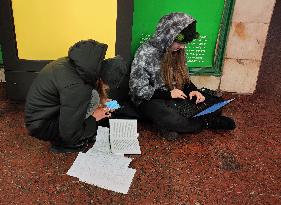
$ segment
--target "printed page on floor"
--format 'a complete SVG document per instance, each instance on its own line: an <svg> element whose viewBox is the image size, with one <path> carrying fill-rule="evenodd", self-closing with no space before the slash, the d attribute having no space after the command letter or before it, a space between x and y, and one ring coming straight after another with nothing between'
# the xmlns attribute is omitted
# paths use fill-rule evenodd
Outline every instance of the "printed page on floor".
<svg viewBox="0 0 281 205"><path fill-rule="evenodd" d="M115 119L111 119L109 120L110 124L110 141L111 149L112 153L119 154L141 154L140 145L139 145L137 129L137 120L133 120Z"/></svg>
<svg viewBox="0 0 281 205"><path fill-rule="evenodd" d="M129 188L133 179L136 170L129 168L128 167L132 159L122 156L115 155L109 154L95 150L90 153L80 153L77 157L72 166L67 173L67 174L71 176L76 177L81 181L90 184L95 185L99 187L125 194L128 193Z"/></svg>

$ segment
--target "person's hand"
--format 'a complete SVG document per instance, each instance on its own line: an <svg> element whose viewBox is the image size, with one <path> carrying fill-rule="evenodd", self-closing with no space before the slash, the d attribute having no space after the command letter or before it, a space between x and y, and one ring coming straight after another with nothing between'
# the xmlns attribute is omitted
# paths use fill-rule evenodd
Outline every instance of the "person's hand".
<svg viewBox="0 0 281 205"><path fill-rule="evenodd" d="M204 101L205 99L205 97L198 91L191 91L189 94L190 101L195 95L196 99L196 104Z"/></svg>
<svg viewBox="0 0 281 205"><path fill-rule="evenodd" d="M174 89L170 91L171 93L171 97L173 98L177 98L186 99L187 97L184 92L178 89Z"/></svg>
<svg viewBox="0 0 281 205"><path fill-rule="evenodd" d="M98 107L92 114L92 115L96 120L97 121L101 120L102 119L111 117L110 109L105 107Z"/></svg>

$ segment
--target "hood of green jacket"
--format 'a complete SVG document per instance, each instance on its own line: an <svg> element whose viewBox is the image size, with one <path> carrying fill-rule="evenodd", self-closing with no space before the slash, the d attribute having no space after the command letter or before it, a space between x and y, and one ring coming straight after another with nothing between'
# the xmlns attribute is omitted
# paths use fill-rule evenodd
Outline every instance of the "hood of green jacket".
<svg viewBox="0 0 281 205"><path fill-rule="evenodd" d="M94 86L95 87L97 79L99 78L101 67L101 63L105 56L106 52L108 46L106 44L100 43L94 40L84 40L76 43L69 49L68 56L71 62L74 66L79 75L83 80L85 82Z"/></svg>

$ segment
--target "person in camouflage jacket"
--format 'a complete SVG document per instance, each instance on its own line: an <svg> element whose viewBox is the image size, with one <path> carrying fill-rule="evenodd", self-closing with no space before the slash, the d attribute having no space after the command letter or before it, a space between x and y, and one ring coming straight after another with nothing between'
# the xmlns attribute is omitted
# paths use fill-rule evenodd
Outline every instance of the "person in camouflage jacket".
<svg viewBox="0 0 281 205"><path fill-rule="evenodd" d="M200 103L206 100L204 96L189 79L186 65L185 50L185 45L198 37L199 34L196 31L196 20L191 16L181 12L176 12L163 16L160 20L152 37L138 48L131 66L130 80L129 83L131 99L146 119L152 121L163 133L164 137L173 139L178 137L178 133L193 133L198 132L205 128L224 129L235 129L235 124L232 119L222 116L217 116L216 119L207 117L190 119L184 118L173 110L167 107L166 101L178 98L184 99L196 97L196 103Z"/></svg>

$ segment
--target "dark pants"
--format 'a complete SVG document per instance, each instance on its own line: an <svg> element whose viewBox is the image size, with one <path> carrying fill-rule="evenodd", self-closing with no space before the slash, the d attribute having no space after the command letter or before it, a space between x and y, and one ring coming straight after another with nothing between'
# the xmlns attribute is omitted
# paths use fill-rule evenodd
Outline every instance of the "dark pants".
<svg viewBox="0 0 281 205"><path fill-rule="evenodd" d="M59 131L59 119L57 118L52 118L54 119L50 119L42 121L37 121L32 123L27 126L30 135L40 140L47 141L49 141L53 143L58 143L60 142Z"/></svg>
<svg viewBox="0 0 281 205"><path fill-rule="evenodd" d="M69 145L64 143L60 136L59 131L59 115L57 118L53 118L48 120L43 120L45 121L39 123L42 125L37 128L38 129L30 130L29 128L30 134L30 135L38 139L51 142L51 144L59 146L78 146L89 143L93 143L92 142L91 140L95 140L95 138L91 139L86 139L78 143L78 145Z"/></svg>
<svg viewBox="0 0 281 205"><path fill-rule="evenodd" d="M173 109L167 106L166 100L158 99L152 99L152 100L144 102L139 106L140 111L144 118L152 122L159 129L161 129L167 131L174 131L180 133L197 133L203 130L205 126L204 120L200 118L194 118L188 119L184 117L179 114Z"/></svg>

